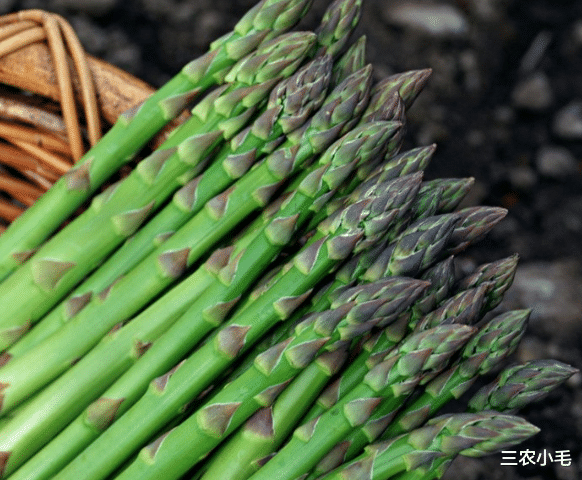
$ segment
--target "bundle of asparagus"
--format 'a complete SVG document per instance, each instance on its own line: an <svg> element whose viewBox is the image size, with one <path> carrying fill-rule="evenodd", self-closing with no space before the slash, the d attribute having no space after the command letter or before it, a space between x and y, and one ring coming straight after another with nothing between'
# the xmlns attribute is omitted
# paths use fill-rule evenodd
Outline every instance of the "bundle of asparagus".
<svg viewBox="0 0 582 480"><path fill-rule="evenodd" d="M448 401L462 396L479 376L495 369L514 351L524 331L530 311L489 312L498 306L515 273L517 256L484 265L467 277L456 278L455 256L484 235L506 215L503 209L486 207L458 208L474 179L422 180L435 146L400 151L406 113L428 79L429 70L407 72L373 83L371 66L365 64L365 37L347 45L361 13L361 0L334 0L315 32L288 32L308 10L309 0L262 0L226 35L212 44L207 54L191 63L140 107L124 115L94 149L0 237L0 296L4 308L0 322L0 477L14 479L248 479L425 479L440 478L456 454L482 456L519 443L538 430L515 414L516 409L546 394L577 370L550 360L507 370L496 383L478 392L467 405L470 412L434 417ZM94 196L88 209L57 231L59 226L162 127L194 100L192 116L123 180Z"/></svg>

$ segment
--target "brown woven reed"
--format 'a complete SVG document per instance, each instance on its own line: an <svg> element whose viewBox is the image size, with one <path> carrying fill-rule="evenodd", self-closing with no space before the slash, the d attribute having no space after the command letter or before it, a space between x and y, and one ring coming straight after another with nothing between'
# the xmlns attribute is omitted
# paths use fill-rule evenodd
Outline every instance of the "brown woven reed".
<svg viewBox="0 0 582 480"><path fill-rule="evenodd" d="M88 148L99 140L103 131L113 124L120 114L144 100L154 90L149 85L120 69L86 54L70 24L60 16L40 10L27 10L0 17L0 230L29 206L81 157Z"/></svg>

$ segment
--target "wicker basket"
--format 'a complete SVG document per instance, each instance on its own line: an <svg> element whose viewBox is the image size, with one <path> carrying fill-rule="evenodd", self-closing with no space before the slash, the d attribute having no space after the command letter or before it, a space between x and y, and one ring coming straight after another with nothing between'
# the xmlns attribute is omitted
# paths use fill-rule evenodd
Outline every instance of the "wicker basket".
<svg viewBox="0 0 582 480"><path fill-rule="evenodd" d="M124 111L137 105L154 91L151 86L118 68L86 54L71 26L60 16L39 10L28 10L0 17L0 232L29 206L81 157L85 151L98 141L101 135ZM150 149L160 143L167 133L167 128L150 145Z"/></svg>

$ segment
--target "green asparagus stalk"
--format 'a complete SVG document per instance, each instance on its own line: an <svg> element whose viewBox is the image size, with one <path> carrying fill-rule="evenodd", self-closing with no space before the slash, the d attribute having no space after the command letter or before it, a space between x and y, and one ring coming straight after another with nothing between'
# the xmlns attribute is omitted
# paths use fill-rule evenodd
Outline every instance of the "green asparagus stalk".
<svg viewBox="0 0 582 480"><path fill-rule="evenodd" d="M141 365L146 368L133 373L133 383L124 377L126 391L99 399L91 405L81 423L91 426L83 441L68 439L62 447L54 440L55 454L47 454L54 464L74 447L82 447L117 414L128 408L140 395L150 379L165 371L178 361L222 319L244 291L261 273L290 239L295 229L300 227L309 217L310 208L315 199L337 187L356 165L370 155L397 130L398 125L388 122L376 122L351 131L330 148L316 164L302 174L304 180L292 197L287 199L274 219L258 233L250 231L254 237L248 246L229 253L221 252L229 260L214 279L203 278L204 271L195 273L199 296L178 321L169 334L169 338L156 343L152 351L147 353ZM2 431L18 431L12 436L11 449L13 457L22 456L20 446L28 453L34 452L33 445L40 446L57 432L60 425L74 417L85 405L79 398L88 398L95 388L115 379L114 372L118 375L140 357L132 354L136 337L143 344L152 344L166 323L161 321L168 315L159 315L159 308L153 309L155 315L148 314L151 308L115 333L115 338L103 343L46 389L42 397ZM30 413L43 411L42 418L35 422L30 421ZM97 418L94 410L103 408L110 404L112 411L103 411ZM58 395L58 402L49 400ZM156 359L154 351L162 353ZM205 289L199 290L202 283Z"/></svg>
<svg viewBox="0 0 582 480"><path fill-rule="evenodd" d="M474 177L467 177L469 178L451 179L437 179L425 182L425 185L432 187L441 186L444 191L437 208L437 213L446 213L454 211L458 206L462 202L473 186L475 181Z"/></svg>
<svg viewBox="0 0 582 480"><path fill-rule="evenodd" d="M452 256L424 273L420 278L432 281L432 285L428 290L425 298L415 303L410 310L391 326L365 343L361 354L351 362L348 368L337 381L330 385L318 400L316 405L310 411L306 418L311 419L332 406L368 372L383 355L396 345L409 330L420 329L419 322L433 327L439 324L452 322L473 323L486 312L486 308L476 309L472 307L465 310L467 306L471 306L474 297L480 306L490 303L493 307L500 301L500 297L510 284L517 261L513 256L501 261L483 265L473 274L461 280L456 287L467 286L466 290L460 292L460 296L449 296L453 291L454 274L453 269ZM518 338L516 338L512 348L517 345ZM492 354L491 361L498 357ZM504 317L500 317L498 321L503 322ZM490 328L497 324L493 321ZM513 325L512 321L508 323L509 327ZM499 348L502 353L506 350Z"/></svg>
<svg viewBox="0 0 582 480"><path fill-rule="evenodd" d="M329 385L319 397L306 416L305 420L312 420L333 406L343 396L359 383L374 365L374 357L378 359L379 351L370 358L375 344L385 342L384 347L387 352L390 345L395 346L398 340L403 337L408 325L416 318L432 310L441 299L445 298L452 287L453 273L452 256L424 273L419 279L432 282L422 296L415 300L411 307L400 315L391 326L386 327L362 345L362 351L349 365L335 381ZM379 337L386 337L382 341ZM403 323L404 328L400 328Z"/></svg>
<svg viewBox="0 0 582 480"><path fill-rule="evenodd" d="M208 480L215 478L241 480L248 478L268 456L276 450L303 416L319 392L337 369L323 368L317 361L306 369L292 384L285 388L272 407L253 418L223 446L218 454L214 454L204 478ZM374 292L380 284L384 289L375 293L374 297L381 295L387 299L387 303L374 312L374 317L383 318L403 312L414 299L418 297L426 286L423 282L394 277L380 281L376 284L359 285L346 290L331 304L331 311L337 309L343 302L353 297L358 300L362 292L372 287ZM318 318L321 313L312 313L311 317Z"/></svg>
<svg viewBox="0 0 582 480"><path fill-rule="evenodd" d="M274 280L268 289L253 302L241 308L192 355L175 370L153 381L144 396L62 471L55 478L77 478L80 474L86 479L106 476L146 441L153 431L158 431L187 403L209 385L216 377L278 321L287 318L298 305L308 296L311 289L355 248L368 234L379 235L375 227L384 215L383 206L389 204L387 196L380 196L360 201L346 208L340 219L329 226L327 237L316 238L302 249ZM114 450L109 448L112 437L119 448ZM119 442L122 437L124 446Z"/></svg>
<svg viewBox="0 0 582 480"><path fill-rule="evenodd" d="M49 314L29 333L3 355L9 358L21 355L55 331L86 304L94 293L101 292L122 275L126 273L156 248L160 238L167 237L178 229L190 218L203 208L205 203L245 174L255 161L273 150L284 140L284 136L304 124L313 111L318 109L324 101L331 71L331 57L323 56L311 62L289 78L282 81L272 91L266 109L254 123L236 136L216 154L215 159L202 175L189 182L174 195L172 201L123 245L64 301Z"/></svg>
<svg viewBox="0 0 582 480"><path fill-rule="evenodd" d="M328 411L316 419L303 425L295 430L290 440L255 474L249 478L255 480L274 478L281 480L295 479L308 472L339 442L355 429L365 423L379 404L391 404L395 407L405 399L424 372L442 368L441 363L447 356L445 348L449 347L449 356L456 351L458 344L462 344L475 330L471 327L460 325L446 325L430 331L421 332L410 337L367 374L363 382L353 389ZM439 354L432 355L438 345Z"/></svg>
<svg viewBox="0 0 582 480"><path fill-rule="evenodd" d="M512 366L502 371L495 381L481 388L468 402L469 411L476 412L487 410L493 410L501 412L512 413L533 402L541 400L557 387L580 370L556 360L534 360L526 363Z"/></svg>
<svg viewBox="0 0 582 480"><path fill-rule="evenodd" d="M539 432L538 428L518 417L493 412L485 414L462 414L444 415L431 420L428 425L388 441L371 445L363 455L323 477L322 480L388 480L399 473L410 472L412 474L396 477L400 480L433 478L431 472L435 469L442 472L449 458L458 454L477 457L496 452L522 442Z"/></svg>
<svg viewBox="0 0 582 480"><path fill-rule="evenodd" d="M329 311L308 315L295 329L294 335L255 358L254 366L228 384L180 425L164 435L162 444L154 452L148 447L118 478L157 478L161 475L168 479L177 478L198 462L260 407L267 406L272 402L271 398L256 398L267 389L278 389L285 385L300 371L305 369L321 348L332 351L343 346L348 342L364 334L375 325L375 318L384 315L384 310L392 310L391 302L393 293L400 294L402 289L414 291L418 286L418 281L406 279L389 279L385 281L354 288L342 295ZM210 412L227 405L233 406L237 410L218 421L225 426L219 429L209 428L206 419Z"/></svg>
<svg viewBox="0 0 582 480"><path fill-rule="evenodd" d="M87 152L76 167L64 176L44 195L3 233L0 240L0 279L7 277L22 262L32 254L36 248L106 180L144 146L150 138L180 112L196 96L213 85L223 83L230 68L259 45L262 41L273 38L293 26L307 11L311 2L307 0L263 0L249 11L236 25L232 31L210 45L209 51L201 57L189 63L173 78L145 101L140 107L124 114L97 145ZM164 148L175 145L170 138Z"/></svg>
<svg viewBox="0 0 582 480"><path fill-rule="evenodd" d="M210 95L193 109L191 118L176 130L172 136L178 146L159 149L140 163L129 176L93 201L90 207L40 248L36 254L0 285L0 297L7 303L0 326L3 331L0 342L0 349L7 348L16 335L23 333L65 295L114 248L134 232L153 210L179 186L180 177L202 162L222 139L232 137L248 120L272 89L277 80L294 72L315 40L314 34L304 32L283 35L261 47L256 53L240 61L226 77L234 83Z"/></svg>
<svg viewBox="0 0 582 480"><path fill-rule="evenodd" d="M63 427L86 406L85 410L46 446L12 475L13 478L50 478L133 404L143 392L151 379L164 373L183 357L189 349L210 327L220 312L220 308L215 312L201 312L203 320L192 326L185 315L184 297L195 298L188 304L193 305L217 278L220 272L228 268L229 261L238 255L232 246L217 251L185 281L178 285L128 323L103 340L69 370L34 397L34 405L30 407L27 402L16 409L20 414L3 429L17 431L11 445L13 454L18 455L20 449L26 452L22 459L34 452ZM235 244L239 252L244 252L258 236L258 232L251 228L248 233L240 237ZM182 327L176 336L167 335L168 327L181 319ZM121 375L99 398L95 399L103 389ZM269 217L273 212L266 210L262 214Z"/></svg>
<svg viewBox="0 0 582 480"><path fill-rule="evenodd" d="M366 107L369 87L370 69L366 68L350 77L330 94L324 104L298 136L297 143L290 137L282 146L239 180L230 188L207 203L205 208L131 271L100 296L95 298L62 328L21 357L12 359L0 369L0 382L7 386L1 393L3 401L2 411L7 411L27 396L54 378L97 343L108 330L132 316L164 288L168 286L248 215L267 204L286 177L297 171L301 165L325 149L345 129L349 131L358 115ZM186 297L189 304L191 297Z"/></svg>
<svg viewBox="0 0 582 480"><path fill-rule="evenodd" d="M498 380L489 386L482 388L469 402L470 410L474 411L493 410L505 413L509 413L543 397L578 371L568 365L556 361L540 360L506 369L500 376ZM441 478L455 455L440 458L430 466L420 468L397 477L397 480L429 480ZM479 456L479 449L473 448L470 453L474 456ZM483 454L494 453L484 449ZM505 444L503 448L507 448L510 446Z"/></svg>
<svg viewBox="0 0 582 480"><path fill-rule="evenodd" d="M393 221L397 221L400 216L405 212L410 205L420 183L420 176L411 175L400 179L396 179L389 182L385 191L391 197L390 213L386 216ZM311 305L306 305L298 309L293 315L291 319L276 332L275 337L277 340L266 339L266 342L270 342L274 343L288 336L290 328L298 322L304 315L307 311L322 311L328 309L333 302L333 299L342 291L339 287L353 286L352 279L347 279L334 286L333 295L316 300L318 295L315 296ZM361 192L364 197L378 194L373 188L369 188L366 192ZM258 352L265 348L266 343L261 342L256 348ZM354 196L352 200L358 198ZM357 278L354 274L353 279ZM340 271L344 270L343 266ZM261 291L258 287L257 291Z"/></svg>
<svg viewBox="0 0 582 480"><path fill-rule="evenodd" d="M332 286L332 291L342 282L346 282L350 274L357 276L364 281L375 281L386 276L395 275L413 276L419 273L420 265L432 263L435 255L439 255L446 245L446 240L451 237L453 228L458 220L454 214L437 215L415 223L399 236L397 240L378 252L374 249L368 252L373 260L371 267L367 260L358 259L353 263L348 262L336 275L337 284ZM366 353L357 358L350 367L350 375L346 376L345 382L356 382L381 358L398 343L402 340L408 329L409 318L401 318L374 338ZM320 301L325 305L326 298ZM340 391L345 392L345 388Z"/></svg>
<svg viewBox="0 0 582 480"><path fill-rule="evenodd" d="M427 420L432 417L449 402L455 399L459 399L473 384L478 377L491 371L496 367L515 350L524 333L530 312L526 310L516 310L499 315L480 327L475 337L471 339L462 351L458 360L453 366L429 382L420 396L399 413L391 424L382 435L383 439L391 438L409 431L421 425Z"/></svg>
<svg viewBox="0 0 582 480"><path fill-rule="evenodd" d="M204 473L200 476L201 480L244 480L251 476L277 448L300 420L306 409L329 380L340 369L347 357L348 349L338 350L323 353L302 372L283 391L272 406L261 408L213 454L208 465L204 465Z"/></svg>
<svg viewBox="0 0 582 480"><path fill-rule="evenodd" d="M274 218L258 232L250 231L253 238L244 249L235 247L232 252L221 254L229 259L213 279L204 281L205 289L168 331L145 355L140 367L134 369L119 382L87 408L86 413L64 434L66 440L54 440L49 450L41 454L55 464L66 455L70 459L72 450L82 448L119 415L129 408L147 386L148 381L163 373L176 363L222 320L247 288L273 260L292 237L293 232L304 224L309 217L314 200L337 187L356 165L370 155L398 129L392 122L376 122L352 130L325 152L318 162L301 174L304 179L292 196L287 198ZM115 339L92 351L82 360L50 386L43 398L30 407L21 417L21 423L13 422L12 428L21 433L13 436L11 451L14 456L20 443L29 453L33 451L31 439L38 445L45 439L50 439L60 424L73 418L84 406L79 397L87 398L100 378L103 383L114 378L110 372L122 372L122 363L138 337L142 343L151 343L156 340L148 331L158 332L162 316L142 314L116 333ZM28 412L43 410L42 425L29 420ZM49 399L61 391L58 402L52 402L50 412L45 406ZM94 411L103 407L110 404L111 410L102 411L98 417ZM198 285L202 282L201 275L196 272ZM46 460L40 462L45 470Z"/></svg>
<svg viewBox="0 0 582 480"><path fill-rule="evenodd" d="M376 441L388 426L403 403L404 399L398 402L383 402L377 407L364 424L352 431L322 459L307 478L311 480L327 473L344 462L353 459L362 452L365 446ZM416 386L423 383L425 378L433 376L446 367L446 360L451 356L451 346L446 344L434 348L432 353L436 367L429 371L423 376L412 379L413 384L408 385L410 395ZM464 342L455 342L455 348L459 349L470 338L466 336ZM438 358L439 352L443 352L443 359Z"/></svg>

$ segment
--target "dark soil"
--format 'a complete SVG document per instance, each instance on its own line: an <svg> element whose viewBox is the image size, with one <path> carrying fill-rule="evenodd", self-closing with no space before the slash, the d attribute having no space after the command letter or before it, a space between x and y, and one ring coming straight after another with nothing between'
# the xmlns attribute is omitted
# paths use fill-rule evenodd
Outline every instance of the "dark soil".
<svg viewBox="0 0 582 480"><path fill-rule="evenodd" d="M571 0L557 2L550 0L462 0L404 1L364 0L363 18L358 33L368 36L368 59L374 64L376 78L411 69L433 68L433 78L408 114L407 147L436 142L439 147L426 178L475 176L476 184L467 204L501 205L510 210L507 217L488 238L465 255L466 264L475 265L517 253L521 256L519 272L503 308L534 308L530 329L514 359L519 362L535 358L554 358L578 367L582 366L582 53L582 2ZM175 74L184 63L204 52L209 42L229 30L255 0L0 0L0 14L27 8L41 8L63 14L74 26L87 50L157 86ZM484 459L458 459L446 475L448 479L470 480L499 479L571 480L582 478L582 378L579 373L545 400L521 412L543 432L518 448L539 453L569 450L573 465L564 467L555 462L542 466L515 467L503 466L500 454ZM328 2L317 0L303 27L313 28Z"/></svg>

